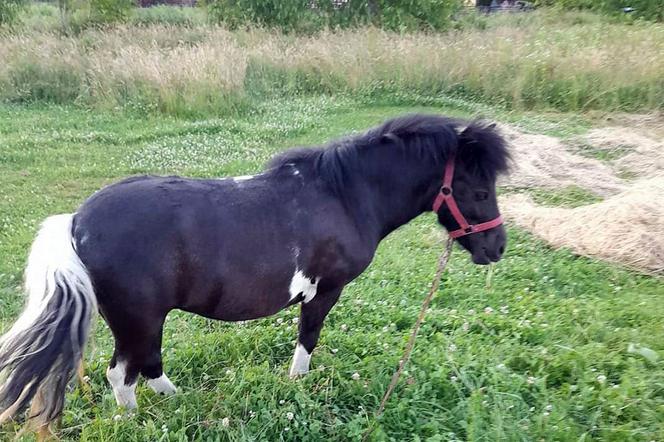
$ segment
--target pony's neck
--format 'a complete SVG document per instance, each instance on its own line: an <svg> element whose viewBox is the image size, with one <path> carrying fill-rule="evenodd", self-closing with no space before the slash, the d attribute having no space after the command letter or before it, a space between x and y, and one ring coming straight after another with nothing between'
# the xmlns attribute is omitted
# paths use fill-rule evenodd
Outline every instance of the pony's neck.
<svg viewBox="0 0 664 442"><path fill-rule="evenodd" d="M364 234L378 242L395 230L431 208L432 203L439 188L442 175L442 168L429 164L424 164L413 161L404 161L394 160L393 164L399 167L381 167L379 162L374 168L370 162L364 169L368 172L358 178L355 184L355 200L357 221Z"/></svg>

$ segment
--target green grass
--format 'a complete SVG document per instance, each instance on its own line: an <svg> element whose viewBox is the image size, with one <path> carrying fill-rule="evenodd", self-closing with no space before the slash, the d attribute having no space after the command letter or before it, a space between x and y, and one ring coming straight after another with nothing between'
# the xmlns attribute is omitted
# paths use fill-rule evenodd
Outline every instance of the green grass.
<svg viewBox="0 0 664 442"><path fill-rule="evenodd" d="M664 365L626 351L631 342L664 354L664 288L662 281L547 247L523 231L510 227L508 254L497 264L489 288L486 268L472 265L464 252L456 250L420 334L409 366L374 434L375 440L478 441L589 440L640 441L660 440L664 432ZM92 393L89 397L76 387L68 394L61 436L64 441L358 440L368 425L394 370L434 271L436 257L442 251L441 233L432 216L423 216L385 239L371 267L346 290L328 318L312 361L314 370L304 379L289 381L286 370L296 341L295 307L270 318L239 324L216 322L180 312L167 319L163 349L166 372L181 390L174 398L158 397L141 384L138 391L139 409L135 416L125 416L116 406L103 372L113 349L108 329L100 319L87 357ZM92 191L127 174L154 172L206 176L249 173L257 170L271 154L291 145L322 142L339 135L364 128L415 107L371 106L347 99L316 97L268 101L243 117L193 120L55 106L0 106L0 327L5 330L20 311L23 301L19 286L27 251L40 221L50 214L73 211ZM432 104L427 109L464 116L468 108ZM0 440L12 439L19 426L8 425L0 429Z"/></svg>
<svg viewBox="0 0 664 442"><path fill-rule="evenodd" d="M561 189L555 190L538 188L528 191L536 204L546 206L577 207L598 202L602 200L601 198L580 187L575 185L571 185Z"/></svg>
<svg viewBox="0 0 664 442"><path fill-rule="evenodd" d="M604 162L611 163L616 160L621 158L629 153L634 148L631 146L613 146L612 148L608 149L591 145L586 143L577 143L571 147L579 154L586 157L596 159Z"/></svg>

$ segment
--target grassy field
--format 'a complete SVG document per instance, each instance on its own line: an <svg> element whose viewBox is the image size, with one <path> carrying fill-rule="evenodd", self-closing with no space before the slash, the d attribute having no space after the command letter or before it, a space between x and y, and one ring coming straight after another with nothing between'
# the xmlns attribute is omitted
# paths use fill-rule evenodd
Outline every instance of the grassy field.
<svg viewBox="0 0 664 442"><path fill-rule="evenodd" d="M630 344L642 345L664 355L664 290L663 281L549 248L521 230L510 228L508 254L496 267L489 286L486 268L472 265L465 253L457 249L424 325L409 367L378 425L374 440L449 441L453 440L660 441L664 435L664 363L628 351ZM314 370L302 380L288 380L287 370L295 343L297 307L267 319L233 325L175 312L167 320L163 349L165 370L181 391L171 398L158 397L141 384L138 391L139 411L130 417L118 410L104 375L112 349L110 333L100 319L86 359L91 387L89 394L76 387L68 394L61 440L175 441L196 440L360 440L389 381L433 275L436 257L442 249L441 233L432 216L424 216L387 238L370 268L348 288L328 318L312 362ZM50 105L0 105L0 329L5 329L18 314L23 302L19 285L27 251L40 221L50 214L75 211L77 205L97 188L129 174L148 173L218 176L253 173L275 152L293 145L318 143L353 130L361 130L388 117L417 109L462 116L476 113L477 108L449 100L432 101L427 108L369 105L347 98L312 97L268 100L240 117L190 120L175 117ZM501 118L533 131L561 134L584 131L589 122L575 116L526 117L521 114L497 114ZM554 204L572 204L585 194L571 191L562 195L541 191L536 197ZM8 425L0 430L0 440L10 440L20 427Z"/></svg>
<svg viewBox="0 0 664 442"><path fill-rule="evenodd" d="M0 31L0 101L71 103L106 109L119 107L178 115L230 115L246 110L266 96L287 96L300 93L331 93L365 97L371 101L379 97L403 105L411 94L456 96L468 100L488 102L506 109L575 111L582 110L637 111L664 109L664 25L646 22L622 23L594 14L543 11L506 17L467 16L454 23L457 29L447 33L393 33L370 27L305 35L287 35L261 29L231 31L191 20L190 14L182 14L180 22L155 16L142 22L100 29L95 27L75 33L59 31L60 21L54 6L41 5L26 18L24 28Z"/></svg>

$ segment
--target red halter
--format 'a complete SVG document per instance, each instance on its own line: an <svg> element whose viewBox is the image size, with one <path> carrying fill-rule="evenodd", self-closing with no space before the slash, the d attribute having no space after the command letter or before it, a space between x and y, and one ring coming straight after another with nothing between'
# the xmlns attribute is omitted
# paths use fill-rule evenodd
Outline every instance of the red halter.
<svg viewBox="0 0 664 442"><path fill-rule="evenodd" d="M459 209L453 196L452 187L452 183L455 166L455 157L453 156L448 159L445 168L442 186L433 204L433 211L437 213L441 206L446 203L452 215L460 227L459 229L449 232L450 237L455 239L466 235L491 229L501 225L503 221L500 215L494 219L480 224L469 224Z"/></svg>

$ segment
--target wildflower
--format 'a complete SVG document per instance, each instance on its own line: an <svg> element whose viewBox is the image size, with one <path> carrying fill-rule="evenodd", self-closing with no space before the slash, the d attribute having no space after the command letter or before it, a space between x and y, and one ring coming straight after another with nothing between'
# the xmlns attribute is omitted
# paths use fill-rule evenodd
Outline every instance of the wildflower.
<svg viewBox="0 0 664 442"><path fill-rule="evenodd" d="M252 410L250 410L249 413L250 418L254 418L256 417L256 413Z"/></svg>
<svg viewBox="0 0 664 442"><path fill-rule="evenodd" d="M292 320L293 325L294 324L298 324L299 320L299 318L298 317L294 317Z"/></svg>
<svg viewBox="0 0 664 442"><path fill-rule="evenodd" d="M356 372L352 374L351 378L356 381L360 379L360 374Z"/></svg>
<svg viewBox="0 0 664 442"><path fill-rule="evenodd" d="M550 413L553 409L553 406L550 404L545 407L545 411Z"/></svg>
<svg viewBox="0 0 664 442"><path fill-rule="evenodd" d="M342 324L340 327L342 331L345 331L343 332L347 331L348 327L346 324Z"/></svg>
<svg viewBox="0 0 664 442"><path fill-rule="evenodd" d="M121 415L117 414L119 415L114 415L113 418L113 420L118 421L121 419Z"/></svg>
<svg viewBox="0 0 664 442"><path fill-rule="evenodd" d="M473 309L469 309L468 312L469 315L473 315L477 312Z"/></svg>
<svg viewBox="0 0 664 442"><path fill-rule="evenodd" d="M280 406L281 405L285 404L285 399L284 401L283 399L279 401Z"/></svg>
<svg viewBox="0 0 664 442"><path fill-rule="evenodd" d="M228 428L230 425L230 419L227 417L226 417L222 419L221 423L223 427Z"/></svg>
<svg viewBox="0 0 664 442"><path fill-rule="evenodd" d="M500 312L503 314L507 314L509 313L509 309L507 305L504 305L500 307Z"/></svg>
<svg viewBox="0 0 664 442"><path fill-rule="evenodd" d="M448 348L449 352L453 352L457 350L457 346L456 345L452 343L453 344L450 344Z"/></svg>
<svg viewBox="0 0 664 442"><path fill-rule="evenodd" d="M334 354L335 354L339 351L337 350L339 349L335 348L330 351Z"/></svg>
<svg viewBox="0 0 664 442"><path fill-rule="evenodd" d="M493 313L494 310L490 307L487 306L484 310L485 315L486 314L490 314Z"/></svg>
<svg viewBox="0 0 664 442"><path fill-rule="evenodd" d="M282 324L283 322L283 318L277 318L277 324Z"/></svg>
<svg viewBox="0 0 664 442"><path fill-rule="evenodd" d="M458 379L457 376L454 375L450 377L450 380L453 382L457 382Z"/></svg>
<svg viewBox="0 0 664 442"><path fill-rule="evenodd" d="M528 384L531 385L535 383L536 382L536 378L532 376L528 376L527 381Z"/></svg>
<svg viewBox="0 0 664 442"><path fill-rule="evenodd" d="M597 376L597 379L598 383L603 384L605 383L607 378L606 377L606 376L601 374Z"/></svg>
<svg viewBox="0 0 664 442"><path fill-rule="evenodd" d="M294 413L290 412L287 412L286 415L286 417L289 421L293 420L294 416Z"/></svg>
<svg viewBox="0 0 664 442"><path fill-rule="evenodd" d="M162 432L166 433L168 432L168 428L165 423L161 428Z"/></svg>
<svg viewBox="0 0 664 442"><path fill-rule="evenodd" d="M462 330L465 332L467 332L469 329L469 323L466 321L465 321L462 326Z"/></svg>

